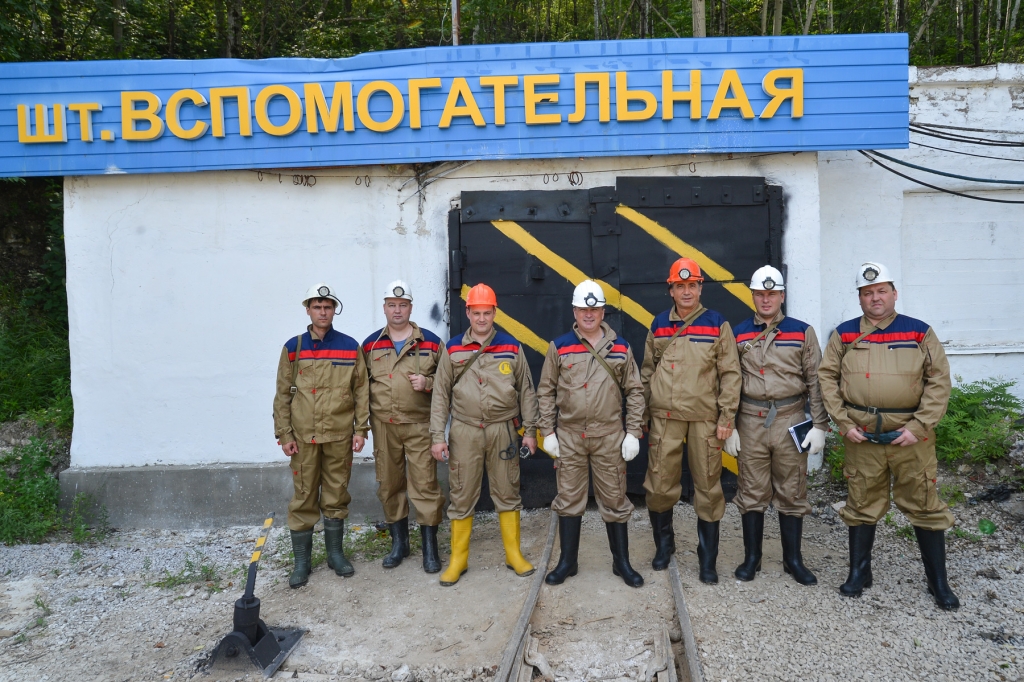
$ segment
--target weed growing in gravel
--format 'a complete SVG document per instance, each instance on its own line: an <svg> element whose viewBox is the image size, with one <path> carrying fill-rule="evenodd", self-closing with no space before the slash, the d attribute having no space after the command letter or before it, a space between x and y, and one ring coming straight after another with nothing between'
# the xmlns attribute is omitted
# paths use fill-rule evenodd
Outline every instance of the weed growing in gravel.
<svg viewBox="0 0 1024 682"><path fill-rule="evenodd" d="M41 596L36 596L34 600L34 605L42 611L44 616L49 616L52 612L45 601L43 600Z"/></svg>
<svg viewBox="0 0 1024 682"><path fill-rule="evenodd" d="M910 524L899 527L896 532L897 537L902 538L906 540L915 540L915 534L914 529Z"/></svg>
<svg viewBox="0 0 1024 682"><path fill-rule="evenodd" d="M91 494L79 493L74 498L65 524L72 537L72 541L79 544L91 542L100 542L110 534L108 515L105 506L96 503Z"/></svg>
<svg viewBox="0 0 1024 682"><path fill-rule="evenodd" d="M948 506L952 508L959 504L965 503L966 498L964 493L959 487L954 484L942 483L939 487L939 494L941 498L947 502Z"/></svg>
<svg viewBox="0 0 1024 682"><path fill-rule="evenodd" d="M382 528L375 525L371 525L363 529L351 529L346 533L345 546L348 553L355 555L360 555L367 561L373 561L382 558L391 551L391 538L386 525ZM410 527L410 555L414 555L422 550L422 541L418 530Z"/></svg>
<svg viewBox="0 0 1024 682"><path fill-rule="evenodd" d="M152 561L150 557L146 556L143 560L142 565L142 571L148 573L152 566Z"/></svg>
<svg viewBox="0 0 1024 682"><path fill-rule="evenodd" d="M883 520L886 526L895 527L896 523L894 513L890 511L885 516Z"/></svg>
<svg viewBox="0 0 1024 682"><path fill-rule="evenodd" d="M1009 391L1017 382L996 378L964 383L958 375L952 390L947 412L936 428L937 459L950 464L965 458L974 463L988 463L1004 457L1016 438L1024 430L1017 423L1024 409L1024 403Z"/></svg>
<svg viewBox="0 0 1024 682"><path fill-rule="evenodd" d="M981 537L971 532L967 531L959 527L955 527L952 532L952 536L953 536L959 539L964 539L968 540L972 542L977 542L981 540Z"/></svg>
<svg viewBox="0 0 1024 682"><path fill-rule="evenodd" d="M83 556L80 550L76 548L72 553L69 559L69 563L74 564L80 562Z"/></svg>
<svg viewBox="0 0 1024 682"><path fill-rule="evenodd" d="M220 584L222 580L219 569L216 564L210 561L206 555L196 551L193 557L186 555L183 569L173 574L164 568L164 577L146 585L169 589L183 585L204 584L212 591L221 591Z"/></svg>
<svg viewBox="0 0 1024 682"><path fill-rule="evenodd" d="M28 445L16 448L0 459L0 542L10 545L20 542L38 542L60 525L57 507L59 495L59 485L57 479L46 470L51 466L53 446L44 440L34 439Z"/></svg>

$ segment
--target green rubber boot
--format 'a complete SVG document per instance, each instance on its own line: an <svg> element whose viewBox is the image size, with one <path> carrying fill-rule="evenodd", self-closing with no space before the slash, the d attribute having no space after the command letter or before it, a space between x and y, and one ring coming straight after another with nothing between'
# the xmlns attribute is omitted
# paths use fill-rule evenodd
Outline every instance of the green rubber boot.
<svg viewBox="0 0 1024 682"><path fill-rule="evenodd" d="M347 577L354 575L354 568L345 556L343 549L344 529L344 519L324 519L324 533L328 566L335 571L338 576Z"/></svg>
<svg viewBox="0 0 1024 682"><path fill-rule="evenodd" d="M294 567L289 578L289 584L291 588L298 588L307 584L311 568L312 540L314 531L310 529L305 531L291 531L291 535L294 557Z"/></svg>

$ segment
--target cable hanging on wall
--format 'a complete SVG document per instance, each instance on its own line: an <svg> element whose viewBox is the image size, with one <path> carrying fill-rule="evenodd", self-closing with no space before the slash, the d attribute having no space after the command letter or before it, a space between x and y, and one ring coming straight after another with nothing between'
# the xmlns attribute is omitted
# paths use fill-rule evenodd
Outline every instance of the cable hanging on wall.
<svg viewBox="0 0 1024 682"><path fill-rule="evenodd" d="M995 203L1014 204L1024 204L1024 200L1007 200L971 195L937 186L912 177L894 169L886 165L867 151L862 150L858 150L861 154L887 171L914 183L941 192L970 199Z"/></svg>
<svg viewBox="0 0 1024 682"><path fill-rule="evenodd" d="M1024 142L1020 142L999 140L962 135L932 128L919 124L910 124L910 131L922 135L945 140L986 146L1001 147L1024 148Z"/></svg>
<svg viewBox="0 0 1024 682"><path fill-rule="evenodd" d="M876 151L870 152L875 156L880 157L903 166L933 174L963 180L975 182L999 184L1024 185L1024 180L1008 180L980 178L960 175L913 164L887 155Z"/></svg>
<svg viewBox="0 0 1024 682"><path fill-rule="evenodd" d="M911 140L910 144L916 146L949 153L980 158L1024 163L1024 158L999 157L995 156L973 153L960 150L938 147Z"/></svg>

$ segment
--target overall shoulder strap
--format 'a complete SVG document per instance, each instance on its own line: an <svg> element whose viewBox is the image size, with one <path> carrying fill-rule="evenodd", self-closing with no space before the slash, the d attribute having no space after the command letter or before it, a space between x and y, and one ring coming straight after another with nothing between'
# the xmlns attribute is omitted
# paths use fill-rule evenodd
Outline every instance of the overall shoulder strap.
<svg viewBox="0 0 1024 682"><path fill-rule="evenodd" d="M620 392L620 396L623 395L623 390L618 377L615 374L612 368L602 356L597 353L590 343L584 337L577 335L583 345L587 350L601 365L613 379Z"/></svg>
<svg viewBox="0 0 1024 682"><path fill-rule="evenodd" d="M291 392L294 393L297 391L296 381L298 370L298 363L300 358L302 345L302 333L300 333L297 338L297 342L295 354L292 364L292 381Z"/></svg>

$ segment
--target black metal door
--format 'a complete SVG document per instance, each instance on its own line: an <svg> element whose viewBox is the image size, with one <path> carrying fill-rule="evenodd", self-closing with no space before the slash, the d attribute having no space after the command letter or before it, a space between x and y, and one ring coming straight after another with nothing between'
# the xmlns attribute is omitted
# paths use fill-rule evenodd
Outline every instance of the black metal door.
<svg viewBox="0 0 1024 682"><path fill-rule="evenodd" d="M707 278L701 303L724 314L734 325L753 313L746 284L754 270L767 262L781 268L782 191L758 177L718 178L633 177L617 179L617 186L580 190L505 192L463 192L461 207L449 214L450 335L462 335L467 328L462 292L481 281L495 289L499 305L499 325L522 341L536 383L548 341L572 328L571 292L581 278L600 279L619 295L610 298L606 321L629 341L638 363L642 363L645 339L652 316L672 305L665 281L670 264L684 254L700 262ZM556 494L553 462L541 453L522 462L522 493L525 507L548 506ZM641 454L627 466L628 492L640 495L647 466L646 438L642 440ZM722 478L729 497L735 489L735 476L727 471ZM688 471L684 471L683 484L688 498L693 493ZM485 486L478 509L491 507Z"/></svg>

